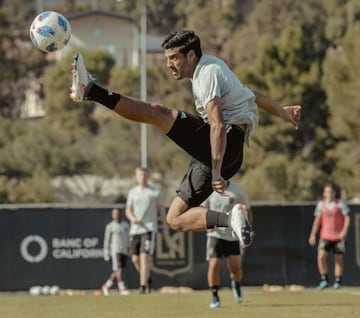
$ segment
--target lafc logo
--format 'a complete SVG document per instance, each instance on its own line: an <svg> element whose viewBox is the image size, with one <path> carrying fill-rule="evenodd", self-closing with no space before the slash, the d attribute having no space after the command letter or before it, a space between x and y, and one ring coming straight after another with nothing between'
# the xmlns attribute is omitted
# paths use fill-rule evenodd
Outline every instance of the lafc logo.
<svg viewBox="0 0 360 318"><path fill-rule="evenodd" d="M153 272L165 275L169 277L172 277L178 274L183 273L188 271L192 268L193 264L193 253L192 246L193 248L192 236L192 232L172 232L171 230L169 237L165 239L160 235L157 236L156 249L155 254L153 260L153 265L152 270Z"/></svg>

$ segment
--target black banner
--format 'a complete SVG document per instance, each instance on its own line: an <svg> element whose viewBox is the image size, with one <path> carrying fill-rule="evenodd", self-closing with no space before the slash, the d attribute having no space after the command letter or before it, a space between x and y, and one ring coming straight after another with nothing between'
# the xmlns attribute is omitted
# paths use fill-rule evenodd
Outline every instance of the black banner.
<svg viewBox="0 0 360 318"><path fill-rule="evenodd" d="M111 263L103 261L103 238L105 225L110 221L111 207L85 208L57 207L19 207L6 205L0 208L0 291L26 290L35 285L57 285L65 289L98 289L107 278L111 271ZM245 275L243 285L279 284L283 285L290 284L315 285L318 281L318 274L316 262L316 248L309 246L307 241L312 226L314 205L272 206L253 206L255 221L256 239L254 245L246 251L244 262ZM204 232L171 232L170 241L164 241L159 231L157 238L157 245L153 263L152 273L155 288L166 286L187 286L196 289L207 289L207 264L205 260L206 236ZM360 285L360 206L350 206L352 213L352 221L346 246L344 285ZM125 271L125 280L130 288L138 288L138 275L129 259ZM226 286L230 280L224 263L221 269L222 285Z"/></svg>

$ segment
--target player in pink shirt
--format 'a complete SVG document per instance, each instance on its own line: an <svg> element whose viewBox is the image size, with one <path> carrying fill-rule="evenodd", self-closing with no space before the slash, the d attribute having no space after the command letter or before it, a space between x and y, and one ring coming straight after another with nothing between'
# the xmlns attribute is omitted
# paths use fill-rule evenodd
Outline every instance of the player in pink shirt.
<svg viewBox="0 0 360 318"><path fill-rule="evenodd" d="M317 289L321 290L330 286L329 282L328 273L327 257L329 252L332 251L334 255L334 273L335 281L332 288L339 289L341 286L341 282L344 270L343 261L343 255L345 252L345 242L350 222L349 209L345 202L340 199L336 198L336 189L334 185L329 184L324 187L323 194L323 199L317 203L314 215L315 217L309 239L309 244L313 246L316 244L316 236L319 231L320 233L319 238L317 262L321 279Z"/></svg>

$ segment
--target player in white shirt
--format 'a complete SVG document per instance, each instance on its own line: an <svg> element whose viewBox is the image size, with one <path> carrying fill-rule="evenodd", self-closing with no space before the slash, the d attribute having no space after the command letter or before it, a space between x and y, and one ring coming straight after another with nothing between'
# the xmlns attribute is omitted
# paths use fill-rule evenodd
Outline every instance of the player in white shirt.
<svg viewBox="0 0 360 318"><path fill-rule="evenodd" d="M112 221L106 225L105 229L104 238L104 245L103 249L105 262L106 261L112 260L112 272L110 276L107 281L103 284L102 289L104 295L107 296L109 295L109 290L116 282L120 295L128 295L129 292L123 280L123 272L126 265L128 255L129 245L129 226L127 222L121 222L121 215L119 209L115 208L112 211Z"/></svg>
<svg viewBox="0 0 360 318"><path fill-rule="evenodd" d="M238 238L233 236L231 229L224 227L218 227L207 231L207 251L208 271L207 276L208 280L208 284L212 294L212 301L209 307L214 308L220 307L220 299L218 292L220 285L220 270L222 257L225 257L230 278L234 299L238 303L242 303L243 296L240 284L243 276L241 257L244 251L240 246ZM225 213L230 210L235 203L240 202L246 206L249 216L250 223L252 224L252 211L250 207L250 203L247 195L242 188L232 182L227 181L227 187L224 195L214 192L204 201L203 205L211 209Z"/></svg>
<svg viewBox="0 0 360 318"><path fill-rule="evenodd" d="M131 223L130 231L131 243L131 255L132 261L140 276L140 293L151 292L152 282L150 271L152 258L155 248L155 239L158 228L158 215L160 214L163 224L164 236L168 235L168 229L166 221L166 212L161 200L161 194L159 189L148 184L148 171L144 168L136 168L135 174L138 185L131 188L127 196L126 209L126 215Z"/></svg>

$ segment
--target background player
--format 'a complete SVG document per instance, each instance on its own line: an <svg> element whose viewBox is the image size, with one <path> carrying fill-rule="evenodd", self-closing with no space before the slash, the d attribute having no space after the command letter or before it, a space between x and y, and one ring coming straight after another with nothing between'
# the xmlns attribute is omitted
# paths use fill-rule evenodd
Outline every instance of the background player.
<svg viewBox="0 0 360 318"><path fill-rule="evenodd" d="M243 275L241 256L244 250L240 249L239 239L233 236L231 229L225 227L208 230L207 235L207 249L208 271L207 276L208 282L212 295L212 301L209 307L214 308L220 307L220 299L218 292L220 285L220 274L221 262L222 256L226 258L227 267L229 272L234 299L237 303L241 303L243 298L240 285ZM253 218L248 197L244 190L233 182L227 181L227 186L223 196L214 191L203 204L211 209L225 213L237 202L244 204L247 208L251 225Z"/></svg>
<svg viewBox="0 0 360 318"><path fill-rule="evenodd" d="M152 257L154 253L156 234L158 227L158 214L159 212L163 223L163 230L165 235L169 235L166 219L166 212L161 200L160 190L148 184L148 170L144 168L136 168L135 172L136 180L138 184L129 191L126 204L126 215L131 223L130 231L131 241L131 255L132 261L140 276L140 287L139 292L143 295L146 291L151 293L151 286L152 282L150 273Z"/></svg>
<svg viewBox="0 0 360 318"><path fill-rule="evenodd" d="M107 296L109 295L109 289L116 283L119 290L120 295L128 295L129 292L123 280L123 273L126 263L128 255L129 243L129 228L128 223L121 222L121 216L120 212L116 207L112 211L112 221L106 225L105 229L104 240L104 249L103 247L105 261L112 260L112 272L110 276L107 281L103 284L102 289L104 295Z"/></svg>
<svg viewBox="0 0 360 318"><path fill-rule="evenodd" d="M322 290L330 286L329 282L327 261L328 253L332 252L334 256L334 274L335 280L332 288L339 289L341 286L342 277L344 272L343 255L345 252L345 241L350 223L349 209L345 202L336 198L336 186L332 184L327 184L323 190L323 199L317 203L314 215L315 217L309 239L309 244L314 246L316 242L316 235L320 229L320 237L318 247L317 263L320 276L320 282L317 288L318 290Z"/></svg>

